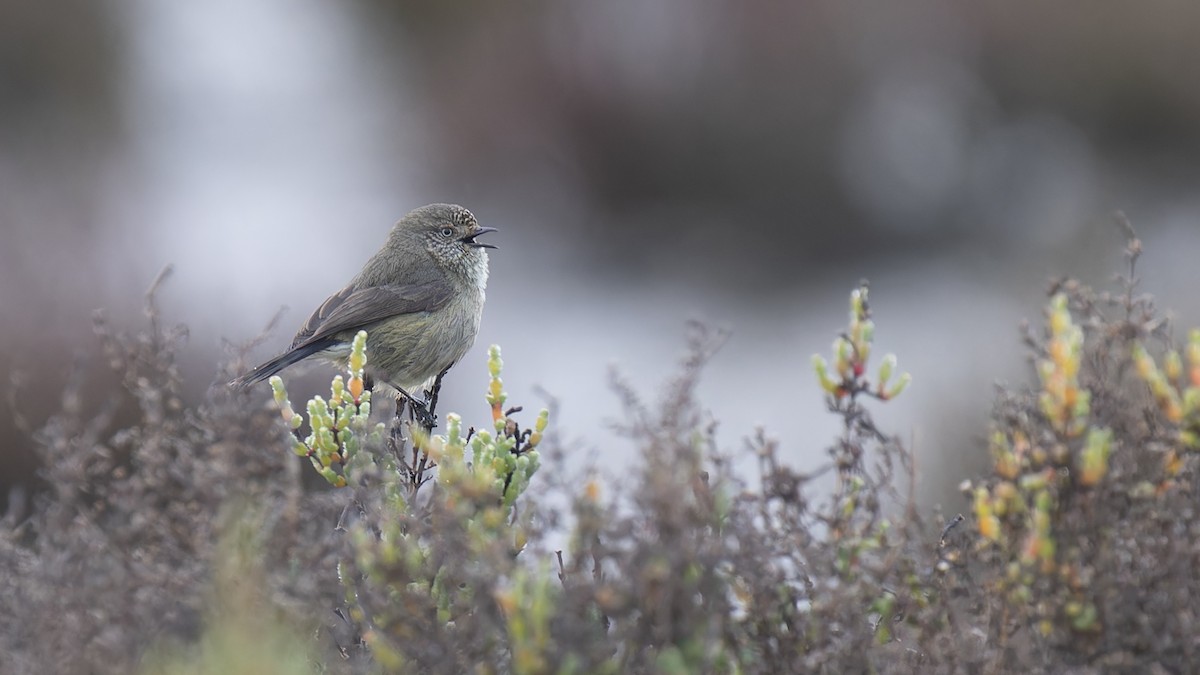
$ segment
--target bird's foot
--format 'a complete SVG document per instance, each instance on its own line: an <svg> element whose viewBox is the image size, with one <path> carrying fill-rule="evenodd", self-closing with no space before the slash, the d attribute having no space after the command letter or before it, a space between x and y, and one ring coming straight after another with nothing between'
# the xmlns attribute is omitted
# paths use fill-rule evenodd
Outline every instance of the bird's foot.
<svg viewBox="0 0 1200 675"><path fill-rule="evenodd" d="M425 402L420 401L411 395L405 390L399 387L395 387L400 394L397 398L397 414L401 414L403 409L404 404L407 404L411 412L411 419L417 422L428 431L432 431L437 425L438 418L430 409Z"/></svg>
<svg viewBox="0 0 1200 675"><path fill-rule="evenodd" d="M430 411L430 410L425 404L412 401L412 408L415 419L428 431L432 431L438 425L438 417Z"/></svg>

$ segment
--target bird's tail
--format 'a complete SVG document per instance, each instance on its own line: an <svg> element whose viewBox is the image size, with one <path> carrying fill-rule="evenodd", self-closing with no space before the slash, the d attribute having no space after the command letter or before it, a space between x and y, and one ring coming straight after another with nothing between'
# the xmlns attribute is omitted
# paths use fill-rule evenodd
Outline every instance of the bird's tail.
<svg viewBox="0 0 1200 675"><path fill-rule="evenodd" d="M293 364L327 348L329 345L320 340L314 343L302 345L289 350L262 364L245 374L236 378L228 383L230 387L237 389L245 389L274 375L283 369Z"/></svg>

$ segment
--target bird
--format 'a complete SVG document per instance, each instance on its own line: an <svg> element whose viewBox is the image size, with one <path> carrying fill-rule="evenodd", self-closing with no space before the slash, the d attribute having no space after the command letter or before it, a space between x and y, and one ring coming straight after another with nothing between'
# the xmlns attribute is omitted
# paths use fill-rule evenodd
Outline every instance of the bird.
<svg viewBox="0 0 1200 675"><path fill-rule="evenodd" d="M440 378L472 347L480 326L488 276L488 250L497 246L476 239L493 231L497 228L480 226L473 213L460 205L438 203L411 210L393 226L382 248L368 260L359 273L343 288L324 301L300 328L288 349L228 384L240 390L267 379L290 365L314 356L346 368L353 338L361 329L366 331L367 374L401 392L415 407L420 405L411 392L440 385Z"/></svg>

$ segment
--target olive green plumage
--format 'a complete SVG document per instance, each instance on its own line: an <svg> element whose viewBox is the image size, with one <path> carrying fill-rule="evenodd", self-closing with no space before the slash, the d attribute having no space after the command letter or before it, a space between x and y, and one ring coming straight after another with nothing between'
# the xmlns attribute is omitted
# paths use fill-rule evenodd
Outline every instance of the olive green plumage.
<svg viewBox="0 0 1200 675"><path fill-rule="evenodd" d="M300 328L288 350L230 383L243 388L266 379L293 363L315 355L343 366L349 354L351 339L360 330L366 330L368 372L391 386L414 393L462 357L473 344L480 324L488 274L487 248L496 248L475 239L495 228L481 227L467 208L446 204L433 204L413 210L393 226L386 242L347 286L327 299Z"/></svg>

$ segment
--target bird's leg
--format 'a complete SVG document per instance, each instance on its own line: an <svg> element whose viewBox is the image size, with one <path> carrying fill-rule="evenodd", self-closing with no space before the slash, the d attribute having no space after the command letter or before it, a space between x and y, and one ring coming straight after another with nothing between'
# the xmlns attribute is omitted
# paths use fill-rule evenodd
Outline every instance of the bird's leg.
<svg viewBox="0 0 1200 675"><path fill-rule="evenodd" d="M411 395L403 388L393 384L392 386L399 392L402 398L408 402L413 415L414 420L420 423L427 431L431 431L436 425L436 419L423 402L419 401Z"/></svg>
<svg viewBox="0 0 1200 675"><path fill-rule="evenodd" d="M436 417L435 412L443 378L454 364L452 363L441 371L435 379L430 390L426 391L426 398L428 402L428 411L436 423Z"/></svg>

